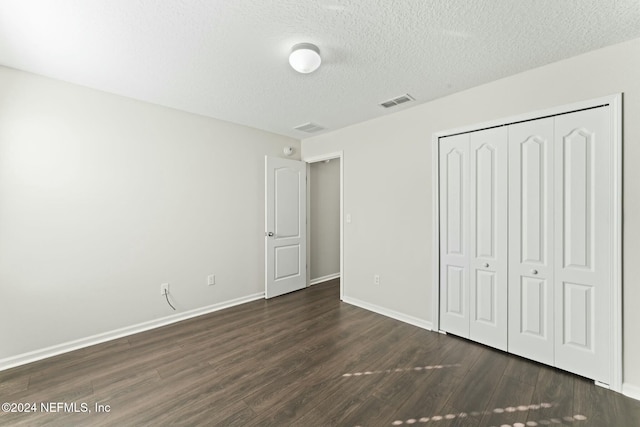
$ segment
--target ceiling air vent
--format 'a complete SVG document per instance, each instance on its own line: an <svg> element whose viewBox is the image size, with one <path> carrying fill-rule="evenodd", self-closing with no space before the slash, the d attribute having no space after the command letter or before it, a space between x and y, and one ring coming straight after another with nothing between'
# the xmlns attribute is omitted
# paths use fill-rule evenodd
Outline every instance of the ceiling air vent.
<svg viewBox="0 0 640 427"><path fill-rule="evenodd" d="M389 108L414 100L414 98L408 94L404 94L404 95L399 96L381 103L379 105L385 108Z"/></svg>
<svg viewBox="0 0 640 427"><path fill-rule="evenodd" d="M321 126L311 122L310 122L303 124L296 127L293 129L300 131L308 133L314 133L325 129L325 128Z"/></svg>

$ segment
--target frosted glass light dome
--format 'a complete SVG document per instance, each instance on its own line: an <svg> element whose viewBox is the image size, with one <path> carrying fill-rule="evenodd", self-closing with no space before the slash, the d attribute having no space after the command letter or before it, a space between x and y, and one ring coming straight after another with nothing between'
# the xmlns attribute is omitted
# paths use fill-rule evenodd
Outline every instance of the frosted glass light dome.
<svg viewBox="0 0 640 427"><path fill-rule="evenodd" d="M293 46L292 51L289 57L289 62L292 68L297 71L304 74L310 73L316 70L321 65L321 59L318 47L309 43L300 43Z"/></svg>

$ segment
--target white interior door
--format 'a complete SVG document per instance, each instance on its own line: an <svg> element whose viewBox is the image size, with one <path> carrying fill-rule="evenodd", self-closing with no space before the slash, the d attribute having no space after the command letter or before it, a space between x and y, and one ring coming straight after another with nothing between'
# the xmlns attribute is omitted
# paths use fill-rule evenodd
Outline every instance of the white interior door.
<svg viewBox="0 0 640 427"><path fill-rule="evenodd" d="M611 190L612 186L610 122L609 106L557 116L555 121L555 228L555 366L606 383L610 383L610 349L613 343L610 332L611 265L610 256L612 236L611 227L612 215Z"/></svg>
<svg viewBox="0 0 640 427"><path fill-rule="evenodd" d="M306 287L306 187L306 163L294 160L265 156L265 298L270 298L301 289Z"/></svg>
<svg viewBox="0 0 640 427"><path fill-rule="evenodd" d="M509 126L509 256L509 352L516 354L550 365L554 365L554 323L553 216L553 190L556 184L553 174L554 117L514 124Z"/></svg>
<svg viewBox="0 0 640 427"><path fill-rule="evenodd" d="M508 144L507 127L498 127L470 133L469 138L470 177L469 182L470 201L469 242L470 261L469 270L470 326L469 337L473 340L503 350L507 350L507 232Z"/></svg>
<svg viewBox="0 0 640 427"><path fill-rule="evenodd" d="M439 159L440 169L440 314L441 328L445 331L467 338L469 337L469 186L469 134L461 134L440 139Z"/></svg>

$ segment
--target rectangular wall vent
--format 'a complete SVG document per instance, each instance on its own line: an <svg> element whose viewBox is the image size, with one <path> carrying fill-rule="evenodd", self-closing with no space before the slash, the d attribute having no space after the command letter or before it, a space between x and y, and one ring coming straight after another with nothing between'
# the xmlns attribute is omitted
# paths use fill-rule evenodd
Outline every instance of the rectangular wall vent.
<svg viewBox="0 0 640 427"><path fill-rule="evenodd" d="M294 129L300 131L308 133L314 133L325 129L325 128L317 124L310 122L303 124L295 127Z"/></svg>
<svg viewBox="0 0 640 427"><path fill-rule="evenodd" d="M384 108L389 108L414 100L414 98L408 94L405 94L394 98L380 103L379 105L383 107Z"/></svg>

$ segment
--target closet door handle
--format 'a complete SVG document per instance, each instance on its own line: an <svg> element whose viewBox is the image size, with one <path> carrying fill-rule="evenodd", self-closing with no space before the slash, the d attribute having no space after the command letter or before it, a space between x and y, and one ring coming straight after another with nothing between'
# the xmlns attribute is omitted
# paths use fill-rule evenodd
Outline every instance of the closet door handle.
<svg viewBox="0 0 640 427"><path fill-rule="evenodd" d="M489 263L485 263L484 262L483 267L488 268L489 267Z"/></svg>
<svg viewBox="0 0 640 427"><path fill-rule="evenodd" d="M538 271L536 269L532 269L534 270L531 270L531 274L536 275L538 274Z"/></svg>

